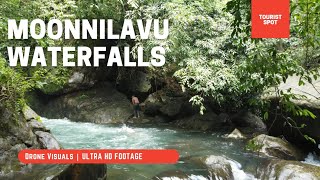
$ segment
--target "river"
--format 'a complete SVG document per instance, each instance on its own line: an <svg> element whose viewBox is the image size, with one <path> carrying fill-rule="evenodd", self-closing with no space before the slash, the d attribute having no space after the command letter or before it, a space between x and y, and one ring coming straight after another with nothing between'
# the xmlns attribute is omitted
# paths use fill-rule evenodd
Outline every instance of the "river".
<svg viewBox="0 0 320 180"><path fill-rule="evenodd" d="M178 163L174 165L108 165L108 179L131 179L138 180L149 179L161 173L164 175L177 171L186 173L190 179L197 180L208 179L209 172L206 168L193 161L190 161L190 157L201 157L211 155L223 156L231 160L232 170L233 174L239 180L247 180L256 179L255 175L258 165L267 159L258 156L245 150L245 141L225 138L225 132L204 132L176 129L168 125L139 125L132 126L124 125L104 125L91 123L73 122L67 119L51 119L41 118L45 125L62 145L65 149L158 149L177 149L180 155L180 159ZM310 156L311 162L316 163Z"/></svg>

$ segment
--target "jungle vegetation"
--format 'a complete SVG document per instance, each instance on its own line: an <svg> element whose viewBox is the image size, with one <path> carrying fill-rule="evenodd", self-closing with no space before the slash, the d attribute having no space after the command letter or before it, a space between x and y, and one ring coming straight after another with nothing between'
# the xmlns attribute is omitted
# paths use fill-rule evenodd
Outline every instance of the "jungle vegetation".
<svg viewBox="0 0 320 180"><path fill-rule="evenodd" d="M316 0L291 0L291 37L287 39L251 39L251 19L250 0L162 0L158 1L150 0L55 0L51 1L41 0L1 0L0 13L0 82L1 88L0 101L19 112L25 101L25 93L34 89L51 89L48 87L62 87L66 83L72 69L60 66L54 68L50 67L8 67L6 46L43 46L41 47L76 45L90 43L92 47L95 42L82 42L78 40L60 40L56 41L46 38L39 40L30 39L26 40L7 40L7 19L34 19L39 18L44 20L55 19L114 19L116 27L120 27L124 19L170 19L170 36L164 40L149 39L121 40L117 41L118 47L129 43L133 48L131 56L135 57L137 47L142 46L148 50L156 45L160 45L166 48L166 65L162 68L147 68L148 73L155 77L174 78L182 88L192 94L191 103L200 106L200 114L205 111L204 101L208 99L215 102L222 107L227 106L235 108L250 107L263 107L267 102L261 101L261 94L268 88L275 87L292 75L301 76L299 86L307 82L311 82L319 77L320 51L320 3ZM290 102L296 96L288 92L282 92L277 93L288 106L288 111L305 116L314 116L310 111L294 107ZM263 117L268 118L268 114L264 113Z"/></svg>

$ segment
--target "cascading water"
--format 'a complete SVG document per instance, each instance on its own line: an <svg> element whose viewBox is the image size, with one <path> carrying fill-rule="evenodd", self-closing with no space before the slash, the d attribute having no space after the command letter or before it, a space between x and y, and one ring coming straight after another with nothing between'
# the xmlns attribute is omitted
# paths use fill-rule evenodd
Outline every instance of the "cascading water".
<svg viewBox="0 0 320 180"><path fill-rule="evenodd" d="M175 149L179 151L180 157L179 163L174 165L108 165L108 175L109 179L149 179L161 173L174 171L179 172L183 172L187 174L187 179L201 180L206 179L210 179L207 168L200 165L193 161L189 161L190 157L202 157L210 155L222 156L230 159L230 163L234 177L240 180L248 180L255 179L256 167L266 159L243 150L245 147L245 141L230 139L226 139L223 133L208 133L192 131L188 130L174 129L168 126L159 126L145 125L138 127L133 127L125 125L104 125L98 124L73 122L66 119L50 119L42 118L43 122L51 131L64 148L71 149L79 149L83 148L90 149ZM170 179L184 179L181 177L175 177ZM308 162L311 162L311 154ZM313 158L312 164L316 162ZM162 178L166 180L171 178Z"/></svg>

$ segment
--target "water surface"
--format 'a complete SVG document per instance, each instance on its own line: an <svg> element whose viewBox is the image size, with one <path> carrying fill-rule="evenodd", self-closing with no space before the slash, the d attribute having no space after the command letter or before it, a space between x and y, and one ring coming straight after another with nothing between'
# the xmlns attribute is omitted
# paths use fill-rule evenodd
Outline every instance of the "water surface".
<svg viewBox="0 0 320 180"><path fill-rule="evenodd" d="M190 161L190 157L198 157L212 155L224 156L232 160L232 169L235 176L240 180L255 179L256 169L261 162L266 159L245 151L245 142L241 140L228 139L224 137L226 132L214 133L209 133L186 130L175 129L167 125L160 126L146 125L135 126L121 125L105 125L90 123L73 122L67 119L49 119L43 118L43 122L51 131L56 138L62 145L65 149L158 149L174 149L178 150L180 157L179 163L174 165L108 165L108 179L133 179L138 180L149 179L161 173L168 171L181 171L188 174L190 179L199 180L208 179L208 172L206 168L196 163Z"/></svg>

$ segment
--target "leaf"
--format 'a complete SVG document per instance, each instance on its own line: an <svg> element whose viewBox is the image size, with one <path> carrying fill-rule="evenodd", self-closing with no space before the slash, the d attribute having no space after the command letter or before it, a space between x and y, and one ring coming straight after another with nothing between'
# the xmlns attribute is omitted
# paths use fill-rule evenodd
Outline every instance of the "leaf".
<svg viewBox="0 0 320 180"><path fill-rule="evenodd" d="M269 115L268 112L265 112L263 118L264 116L264 120L268 120Z"/></svg>
<svg viewBox="0 0 320 180"><path fill-rule="evenodd" d="M304 135L304 138L309 141L310 141L315 144L316 144L316 143L315 139L312 138L307 135Z"/></svg>
<svg viewBox="0 0 320 180"><path fill-rule="evenodd" d="M299 82L299 86L305 85L304 81L300 79Z"/></svg>

